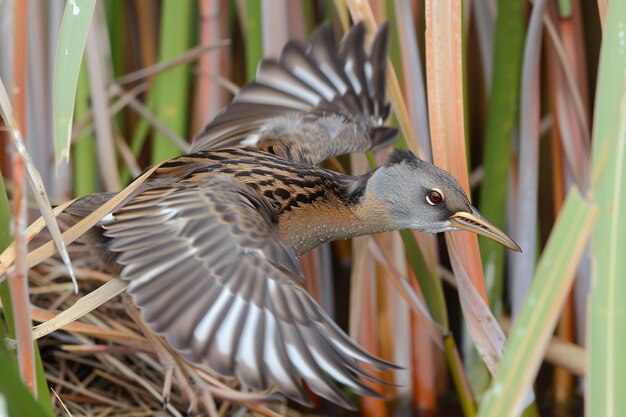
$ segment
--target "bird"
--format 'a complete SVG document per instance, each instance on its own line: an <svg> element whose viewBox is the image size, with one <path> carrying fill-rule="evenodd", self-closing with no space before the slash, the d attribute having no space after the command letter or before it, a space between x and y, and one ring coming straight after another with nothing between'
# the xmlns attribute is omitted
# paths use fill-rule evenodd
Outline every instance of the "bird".
<svg viewBox="0 0 626 417"><path fill-rule="evenodd" d="M353 176L320 167L321 162L342 154L379 150L394 143L398 129L384 125L390 113L385 87L389 24L382 24L366 49L366 25L358 22L336 46L329 25L316 30L307 44L289 41L276 59L266 58L259 64L255 81L243 87L230 104L194 138L190 153L163 162L134 192L91 230L85 241L111 270L128 282L127 290L149 329L162 337L189 362L204 365L226 378L237 378L243 385L256 390L274 389L305 406L312 406L309 390L348 409L355 408L340 389L346 385L359 395L378 396L362 379L380 382L363 365L392 370L398 367L365 351L338 326L303 287L303 275L297 258L322 243L380 232L408 229L434 233L468 229L518 252L519 246L480 214L452 175L406 150L395 149L383 164L363 175ZM75 219L83 218L115 194L101 193L80 198L65 211Z"/></svg>

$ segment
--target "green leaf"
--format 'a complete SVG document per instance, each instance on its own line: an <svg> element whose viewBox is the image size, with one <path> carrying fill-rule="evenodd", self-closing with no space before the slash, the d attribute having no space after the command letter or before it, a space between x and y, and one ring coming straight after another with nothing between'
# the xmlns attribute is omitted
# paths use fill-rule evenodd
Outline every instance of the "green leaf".
<svg viewBox="0 0 626 417"><path fill-rule="evenodd" d="M50 416L54 415L48 401L48 406L46 410L32 395L22 381L20 377L15 358L6 348L5 343L0 343L0 407L4 401L9 416L27 416L31 417ZM5 337L4 330L0 325L0 339L4 341ZM4 415L2 409L0 408L0 415ZM46 399L49 398L46 392Z"/></svg>
<svg viewBox="0 0 626 417"><path fill-rule="evenodd" d="M95 146L95 139L93 134L88 134L77 141L73 146L73 167L75 175L73 176L74 192L74 196L82 196L96 192L97 180L96 174L97 158ZM76 103L75 114L77 119L85 115L89 112L89 85L86 67L82 66L80 73L78 86L76 96Z"/></svg>
<svg viewBox="0 0 626 417"><path fill-rule="evenodd" d="M430 313L434 320L445 329L449 330L449 324L445 300L441 283L436 271L429 270L417 243L411 231L404 230L400 232L404 245L407 258L410 262Z"/></svg>
<svg viewBox="0 0 626 417"><path fill-rule="evenodd" d="M63 160L69 160L70 141L75 101L75 96L80 68L89 26L95 5L95 0L74 0L66 3L57 47L53 83L53 99L55 158L57 163Z"/></svg>
<svg viewBox="0 0 626 417"><path fill-rule="evenodd" d="M38 348L35 341L35 352L37 389L39 404L33 397L23 384L19 375L15 357L7 351L4 343L0 342L0 396L3 396L11 416L26 415L30 416L53 415L49 394L49 391ZM6 249L12 241L10 226L11 214L3 179L0 172L0 253ZM4 341L7 331L10 336L15 335L12 305L8 283L5 281L0 283L0 297L2 304L0 311L5 322L0 325L0 341ZM20 414L20 410L37 412L37 414ZM27 395L24 396L24 389ZM2 411L0 408L0 416Z"/></svg>
<svg viewBox="0 0 626 417"><path fill-rule="evenodd" d="M255 79L257 66L263 57L264 50L263 47L263 37L261 24L262 20L261 15L261 4L260 0L249 0L244 3L244 17L245 19L243 27L244 29L245 45L246 78L249 83Z"/></svg>
<svg viewBox="0 0 626 417"><path fill-rule="evenodd" d="M189 88L191 79L190 66L186 64L172 68L158 75L154 89L154 96L155 114L160 121L173 131L182 137L186 137L186 129L189 123L188 114L188 106ZM165 61L181 54L191 47L192 39L192 29L195 25L193 19L197 6L196 2L189 0L164 0L162 4L160 38L159 61ZM179 148L169 141L164 135L157 131L154 139L152 151L152 163L159 163L180 154Z"/></svg>
<svg viewBox="0 0 626 417"><path fill-rule="evenodd" d="M536 374L543 359L546 348L574 278L574 273L593 227L598 208L583 200L577 189L572 189L569 194L538 264L532 286L520 313L511 330L508 345L494 379L479 408L479 417L493 417L516 416L524 404L525 397L531 388Z"/></svg>
<svg viewBox="0 0 626 417"><path fill-rule="evenodd" d="M518 122L519 94L525 30L524 1L516 0L499 0L498 5L498 14L496 27L492 87L490 99L483 158L484 175L480 190L480 212L496 226L503 229L505 225L506 203L509 173L511 162L511 139ZM492 285L488 288L490 303L496 315L500 314L504 284L504 261L505 247L488 239L479 239L484 270L494 279L486 281Z"/></svg>
<svg viewBox="0 0 626 417"><path fill-rule="evenodd" d="M600 214L592 239L592 288L589 307L589 374L587 398L587 414L591 416L617 417L626 415L626 398L623 394L623 388L626 384L626 357L623 350L626 345L626 303L623 298L626 293L626 280L623 275L626 270L626 115L625 107L626 95L626 38L624 26L626 19L626 2L610 1L600 60L593 137L592 195L600 210Z"/></svg>

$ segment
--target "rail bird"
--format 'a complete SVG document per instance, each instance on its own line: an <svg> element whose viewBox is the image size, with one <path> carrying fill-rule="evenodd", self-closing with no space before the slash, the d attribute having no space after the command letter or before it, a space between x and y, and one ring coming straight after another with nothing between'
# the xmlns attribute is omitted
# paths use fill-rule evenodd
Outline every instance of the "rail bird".
<svg viewBox="0 0 626 417"><path fill-rule="evenodd" d="M381 26L366 52L364 24L355 25L336 48L328 26L316 31L307 46L289 41L277 60L266 59L259 65L256 81L244 87L229 106L195 137L191 153L165 162L128 198L93 229L89 241L107 265L129 283L127 289L150 329L163 337L189 361L205 365L225 377L235 377L251 389L262 390L273 388L301 404L311 404L306 388L344 407L353 408L339 388L342 384L363 395L377 395L360 378L372 378L362 364L388 369L394 366L371 355L350 339L305 291L297 257L324 242L404 228L436 233L461 229L474 231L514 250L520 249L511 239L481 216L452 175L406 150L395 150L383 165L362 176L349 176L320 167L321 162L336 155L380 149L392 143L398 130L383 125L391 110L385 94L388 27ZM97 194L78 199L67 211L76 217L84 217L113 195Z"/></svg>

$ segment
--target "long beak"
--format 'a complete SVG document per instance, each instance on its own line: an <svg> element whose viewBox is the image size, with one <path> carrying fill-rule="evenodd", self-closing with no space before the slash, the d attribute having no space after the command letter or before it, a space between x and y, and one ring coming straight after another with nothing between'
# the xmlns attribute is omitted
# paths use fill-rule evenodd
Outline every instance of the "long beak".
<svg viewBox="0 0 626 417"><path fill-rule="evenodd" d="M486 237L501 244L514 251L522 252L521 248L509 237L502 231L488 221L472 206L472 213L461 211L458 212L449 217L452 226L456 228L473 232Z"/></svg>

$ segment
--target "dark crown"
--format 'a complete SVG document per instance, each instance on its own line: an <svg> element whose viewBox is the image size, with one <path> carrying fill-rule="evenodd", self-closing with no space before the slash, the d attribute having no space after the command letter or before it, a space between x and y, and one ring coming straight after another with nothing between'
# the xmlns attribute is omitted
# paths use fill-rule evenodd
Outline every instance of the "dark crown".
<svg viewBox="0 0 626 417"><path fill-rule="evenodd" d="M419 163L418 157L411 151L407 149L395 149L389 156L387 160L387 165L393 165L398 164L404 162L410 163L416 165Z"/></svg>

